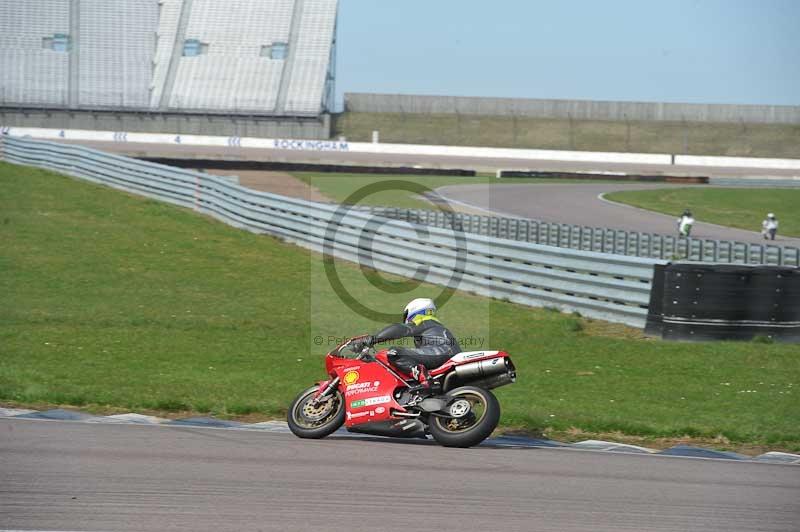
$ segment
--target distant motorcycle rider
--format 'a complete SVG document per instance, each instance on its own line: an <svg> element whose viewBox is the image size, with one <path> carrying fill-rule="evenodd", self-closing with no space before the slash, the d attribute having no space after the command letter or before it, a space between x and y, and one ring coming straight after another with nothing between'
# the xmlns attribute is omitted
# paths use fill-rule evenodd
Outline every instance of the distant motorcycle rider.
<svg viewBox="0 0 800 532"><path fill-rule="evenodd" d="M687 208L678 220L678 230L680 236L690 236L692 227L695 221L693 217L691 212Z"/></svg>
<svg viewBox="0 0 800 532"><path fill-rule="evenodd" d="M448 359L463 351L452 333L435 317L436 307L434 301L427 298L416 298L406 305L403 314L403 323L389 325L373 336L369 336L354 344L353 351L359 351L365 347L371 347L376 344L408 337L414 337L415 349L396 346L390 348L388 354L389 362L404 373L409 374L420 383L420 387L429 387L429 376L427 370L436 368L445 363Z"/></svg>
<svg viewBox="0 0 800 532"><path fill-rule="evenodd" d="M768 213L766 219L762 223L762 234L764 239L769 239L774 240L778 229L779 223L776 217L773 213Z"/></svg>

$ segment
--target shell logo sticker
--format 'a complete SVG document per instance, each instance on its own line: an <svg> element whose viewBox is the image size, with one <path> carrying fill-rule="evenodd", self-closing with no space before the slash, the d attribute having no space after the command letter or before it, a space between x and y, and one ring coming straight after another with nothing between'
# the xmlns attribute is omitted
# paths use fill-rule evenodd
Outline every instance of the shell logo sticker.
<svg viewBox="0 0 800 532"><path fill-rule="evenodd" d="M350 385L355 383L358 381L359 377L359 373L356 371L348 371L344 376L343 380L346 385Z"/></svg>

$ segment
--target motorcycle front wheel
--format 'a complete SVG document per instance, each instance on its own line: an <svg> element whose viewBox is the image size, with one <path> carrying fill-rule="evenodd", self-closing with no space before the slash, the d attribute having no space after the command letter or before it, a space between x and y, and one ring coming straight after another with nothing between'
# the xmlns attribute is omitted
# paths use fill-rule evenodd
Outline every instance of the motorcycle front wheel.
<svg viewBox="0 0 800 532"><path fill-rule="evenodd" d="M500 417L500 404L492 392L478 387L466 386L452 390L446 394L456 400L464 400L468 404L460 403L459 408L465 408L469 404L469 410L459 418L451 418L436 416L431 416L429 424L429 430L434 439L443 446L464 448L473 446L478 444L488 437L498 425Z"/></svg>
<svg viewBox="0 0 800 532"><path fill-rule="evenodd" d="M287 419L288 425L292 433L301 438L317 439L326 437L337 430L344 423L345 417L344 401L341 392L337 391L316 404L312 403L319 386L313 386L300 393L289 408Z"/></svg>

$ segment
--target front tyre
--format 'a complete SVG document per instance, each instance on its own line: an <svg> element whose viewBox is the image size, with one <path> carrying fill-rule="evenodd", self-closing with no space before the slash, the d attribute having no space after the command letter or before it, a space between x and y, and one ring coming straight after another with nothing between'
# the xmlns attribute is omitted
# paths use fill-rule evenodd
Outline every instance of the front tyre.
<svg viewBox="0 0 800 532"><path fill-rule="evenodd" d="M500 417L500 404L492 392L478 387L466 386L454 389L446 394L451 398L465 400L469 405L469 409L465 414L459 411L460 418L448 418L437 416L430 416L429 432L437 442L444 446L465 448L477 445L488 437L498 425ZM458 404L466 406L464 402Z"/></svg>
<svg viewBox="0 0 800 532"><path fill-rule="evenodd" d="M290 407L287 416L288 425L292 433L301 438L317 439L326 437L337 430L344 423L345 417L344 401L341 392L337 391L316 404L312 403L318 390L318 386L313 386L300 393Z"/></svg>

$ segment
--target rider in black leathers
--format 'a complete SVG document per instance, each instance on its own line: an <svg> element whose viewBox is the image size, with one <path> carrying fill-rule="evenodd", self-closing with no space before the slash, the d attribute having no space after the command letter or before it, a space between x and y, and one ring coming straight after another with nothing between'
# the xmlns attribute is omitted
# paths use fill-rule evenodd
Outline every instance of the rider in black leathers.
<svg viewBox="0 0 800 532"><path fill-rule="evenodd" d="M414 337L415 349L398 346L391 347L388 354L390 363L405 373L410 374L423 385L427 380L427 369L433 369L445 363L448 359L462 351L455 337L434 315L436 308L431 299L415 299L404 310L404 323L389 325L374 335L365 338L356 345L354 350L359 350L362 346L371 347L376 344L409 337Z"/></svg>

